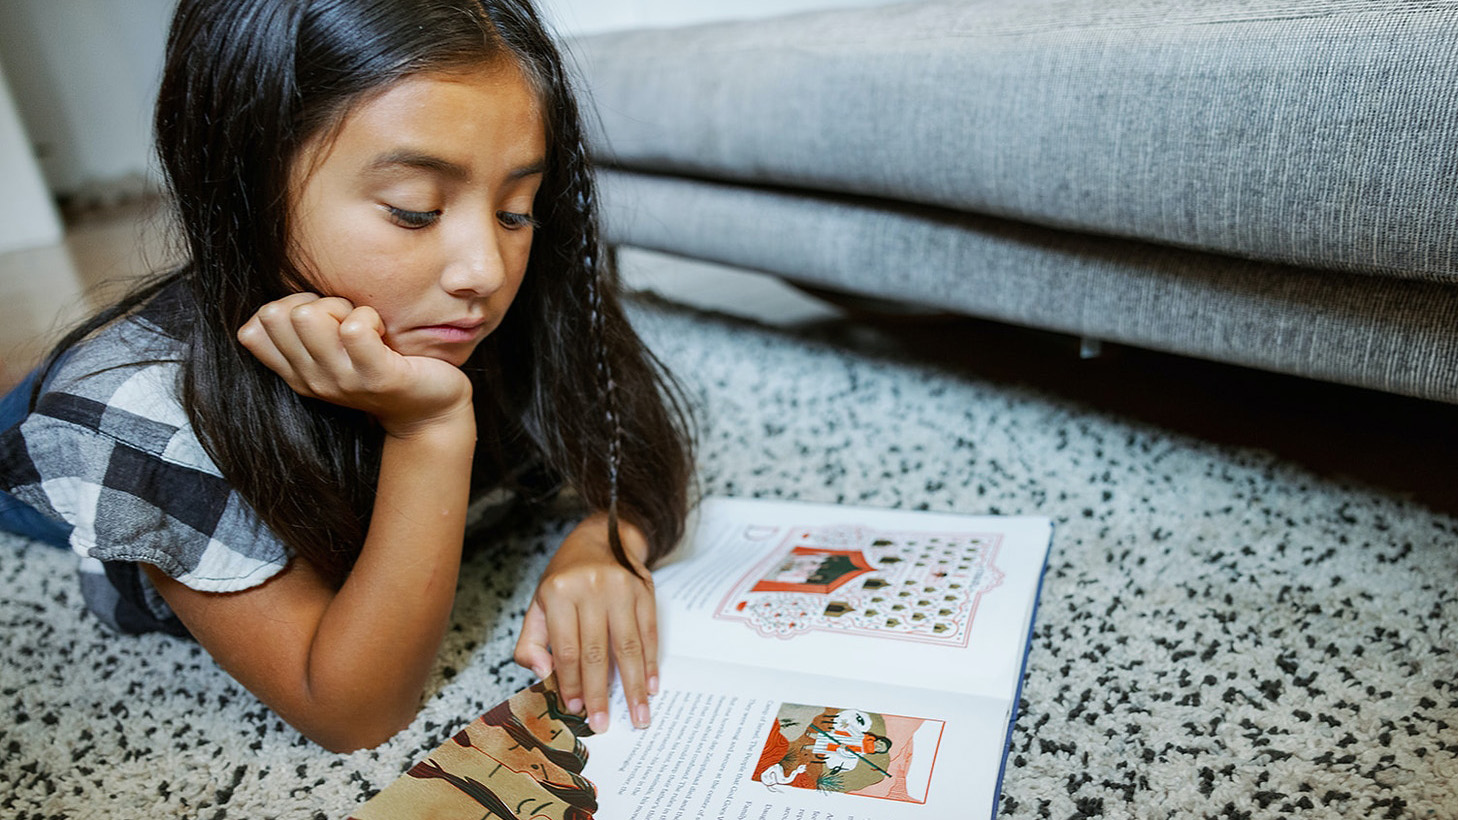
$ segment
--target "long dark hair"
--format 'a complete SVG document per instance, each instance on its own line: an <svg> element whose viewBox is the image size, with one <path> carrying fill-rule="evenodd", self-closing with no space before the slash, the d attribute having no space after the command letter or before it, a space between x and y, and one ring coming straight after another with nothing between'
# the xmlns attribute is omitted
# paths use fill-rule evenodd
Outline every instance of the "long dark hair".
<svg viewBox="0 0 1458 820"><path fill-rule="evenodd" d="M535 87L546 122L548 166L533 209L538 222L527 272L508 315L462 368L474 382L480 440L472 480L478 486L510 480L520 464L539 458L596 509L609 511L613 553L628 566L616 533L619 514L642 530L650 543L650 565L682 536L692 464L685 409L670 378L629 326L617 297L617 279L598 237L594 181L576 100L562 58L529 0L181 0L173 21L155 120L157 148L189 255L185 266L140 290L67 336L59 350L169 288L176 296L168 329L187 345L180 395L201 441L226 478L276 534L336 584L343 581L363 545L378 471L381 433L363 413L300 396L238 344L234 334L262 304L310 287L290 257L287 187L291 166L305 142L335 126L362 97L411 75L512 60Z"/></svg>

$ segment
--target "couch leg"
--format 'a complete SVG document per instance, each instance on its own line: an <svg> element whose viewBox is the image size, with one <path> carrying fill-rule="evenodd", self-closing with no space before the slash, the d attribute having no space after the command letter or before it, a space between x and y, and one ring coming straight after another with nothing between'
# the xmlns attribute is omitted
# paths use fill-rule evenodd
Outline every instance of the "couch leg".
<svg viewBox="0 0 1458 820"><path fill-rule="evenodd" d="M1080 342L1079 355L1081 359L1092 359L1100 357L1103 352L1102 341L1098 339L1089 337L1081 337Z"/></svg>

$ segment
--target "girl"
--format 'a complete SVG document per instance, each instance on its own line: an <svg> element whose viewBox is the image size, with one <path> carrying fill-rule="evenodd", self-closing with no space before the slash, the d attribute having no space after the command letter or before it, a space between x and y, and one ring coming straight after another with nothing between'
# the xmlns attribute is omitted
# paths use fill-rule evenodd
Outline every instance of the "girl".
<svg viewBox="0 0 1458 820"><path fill-rule="evenodd" d="M529 0L182 0L173 21L156 118L158 148L190 259L68 335L33 381L26 418L0 436L0 487L69 530L88 606L121 631L164 630L193 636L240 682L312 740L338 751L380 744L413 719L451 611L469 501L494 488L532 497L542 471L561 477L595 510L562 543L540 580L517 646L516 660L542 676L555 671L563 698L598 731L606 730L609 663L615 660L634 724L646 726L657 674L655 608L648 570L682 535L691 462L682 413L664 373L627 324L598 244L593 183L574 98L561 61Z"/></svg>

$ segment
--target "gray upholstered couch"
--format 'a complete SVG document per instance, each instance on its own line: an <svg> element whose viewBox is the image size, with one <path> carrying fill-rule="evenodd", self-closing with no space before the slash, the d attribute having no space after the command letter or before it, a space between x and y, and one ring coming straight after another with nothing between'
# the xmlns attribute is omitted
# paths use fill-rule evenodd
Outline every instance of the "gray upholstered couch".
<svg viewBox="0 0 1458 820"><path fill-rule="evenodd" d="M571 44L602 124L596 140L609 241L763 270L800 282L1113 341L1458 403L1458 4L1449 0L1223 0L970 0L816 12L771 20L596 35Z"/></svg>

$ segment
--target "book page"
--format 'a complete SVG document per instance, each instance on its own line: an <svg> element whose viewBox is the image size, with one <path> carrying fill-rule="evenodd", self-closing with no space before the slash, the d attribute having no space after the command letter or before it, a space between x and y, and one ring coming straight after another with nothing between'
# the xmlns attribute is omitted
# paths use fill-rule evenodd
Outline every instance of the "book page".
<svg viewBox="0 0 1458 820"><path fill-rule="evenodd" d="M641 732L619 724L603 734L582 739L591 754L585 772L597 788L598 816L656 820L903 820L989 815L993 811L1008 719L1007 705L986 699L918 690L903 690L817 675L788 676L764 669L673 657L664 664L665 687L654 700L654 724ZM627 714L620 692L611 708L616 715Z"/></svg>
<svg viewBox="0 0 1458 820"><path fill-rule="evenodd" d="M663 655L729 660L786 672L830 675L900 686L932 687L1010 699L1020 678L1029 624L1051 536L1051 524L1043 518L982 517L783 502L711 498L702 503L695 532L674 562L655 572Z"/></svg>

